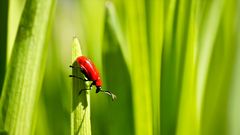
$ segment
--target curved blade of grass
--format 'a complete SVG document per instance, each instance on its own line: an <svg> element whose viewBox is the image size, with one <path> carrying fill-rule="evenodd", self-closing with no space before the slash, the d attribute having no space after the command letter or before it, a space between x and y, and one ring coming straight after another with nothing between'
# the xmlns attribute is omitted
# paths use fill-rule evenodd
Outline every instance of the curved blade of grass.
<svg viewBox="0 0 240 135"><path fill-rule="evenodd" d="M70 117L71 105L70 101L71 97L70 98L71 91L68 89L71 89L71 85L70 83L72 80L68 77L66 77L70 74L66 72L64 74L63 70L71 71L70 70L70 68L66 68L66 65L69 65L69 61L68 64L63 64L64 60L59 57L59 48L62 46L60 45L54 41L55 39L50 38L50 43L47 60L47 65L45 71L42 88L41 95L39 100L38 111L38 121L36 126L36 130L35 134L38 135L69 135L70 133L71 127L70 129L71 124ZM60 66L60 65L64 65L65 66Z"/></svg>
<svg viewBox="0 0 240 135"><path fill-rule="evenodd" d="M133 102L134 106L134 121L136 134L143 134L148 135L153 134L152 123L152 105L151 94L150 81L148 49L147 42L146 15L145 2L144 0L132 1L126 0L124 4L126 8L126 29L127 43L129 47L130 53L131 64L130 71L132 83Z"/></svg>
<svg viewBox="0 0 240 135"><path fill-rule="evenodd" d="M179 106L178 101L180 93L180 87L179 87L177 71L178 71L177 64L177 55L176 50L178 49L176 46L176 27L177 17L176 15L178 11L178 2L180 1L175 0L171 0L169 1L165 1L167 5L164 5L167 7L164 13L165 18L164 33L164 43L162 52L161 81L160 102L160 106L161 114L160 112L161 122L161 131L160 129L161 134L175 134L176 132L176 124L177 120L178 106Z"/></svg>
<svg viewBox="0 0 240 135"><path fill-rule="evenodd" d="M78 0L79 4L80 14L80 21L79 21L81 25L80 29L82 36L80 37L86 37L84 38L79 38L86 41L82 41L85 42L87 46L85 51L88 55L94 62L98 67L98 68L101 72L102 67L101 66L101 48L103 32L104 20L104 4L105 0Z"/></svg>
<svg viewBox="0 0 240 135"><path fill-rule="evenodd" d="M235 19L237 8L236 4L234 0L225 1L219 27L217 33L211 58L211 62L209 64L209 69L205 88L205 92L202 105L202 116L201 131L203 135L222 134L228 134L227 111L229 105L228 102L232 97L229 97L230 90L229 85L231 80L233 68L234 64L238 37L235 32L237 32L235 23Z"/></svg>
<svg viewBox="0 0 240 135"><path fill-rule="evenodd" d="M91 131L90 114L90 96L89 91L86 91L82 92L79 96L79 91L82 89L86 89L88 86L84 81L77 78L73 78L72 98L71 120L71 134L74 135L91 135ZM80 56L82 56L81 47L80 49L80 44L77 38L75 37L73 41L72 48L72 60L73 66L79 67L79 66L76 62L76 58ZM72 73L74 75L79 77L84 78L84 77L79 68L73 68Z"/></svg>
<svg viewBox="0 0 240 135"><path fill-rule="evenodd" d="M23 13L24 6L26 2L26 0L9 0L9 8L8 12L9 10L8 17L8 26L7 30L8 28L7 43L7 62L8 64L11 56L11 53L13 48L14 42L17 34L18 28L22 13Z"/></svg>
<svg viewBox="0 0 240 135"><path fill-rule="evenodd" d="M239 82L240 78L240 38L237 38L236 53L235 63L233 71L233 75L231 87L231 92L229 97L233 97L229 99L229 106L228 111L229 109L228 117L228 121L229 125L228 126L229 130L228 134L231 135L236 135L240 134L240 127L239 129L240 121L240 109L239 105L240 101L240 90L239 92L240 84ZM240 37L240 0L237 0L235 4L237 5L236 24L238 24L236 31L237 31L237 37Z"/></svg>
<svg viewBox="0 0 240 135"><path fill-rule="evenodd" d="M47 44L45 42L45 38L47 34L49 23L50 18L54 5L54 0L45 1L33 0L27 0L23 13L15 42L13 49L12 55L7 69L6 76L4 83L2 97L0 103L0 112L3 120L4 128L8 133L9 135L18 134L22 134L26 135L31 134L34 130L34 112L36 108L37 103L43 78L46 55Z"/></svg>
<svg viewBox="0 0 240 135"><path fill-rule="evenodd" d="M98 95L98 99L98 104L93 105L93 110L95 110L99 113L94 113L91 115L94 120L93 134L97 134L122 135L122 134L127 135L134 134L133 111L132 105L131 90L131 82L129 73L129 69L126 60L130 57L123 55L128 53L127 50L126 45L123 41L124 34L123 36L121 30L118 18L119 17L115 9L115 5L109 1L106 4L106 10L105 23L104 36L102 48L102 56L103 68L102 77L104 84L103 90L104 89L110 90L118 96L116 101L113 102L108 98L104 96ZM106 125L103 128L98 126L102 124ZM126 108L123 111L122 108ZM99 99L100 97L104 99Z"/></svg>
<svg viewBox="0 0 240 135"><path fill-rule="evenodd" d="M149 38L150 47L149 51L150 63L151 86L152 97L153 125L153 134L155 135L159 135L160 133L160 83L161 79L160 78L161 74L162 50L163 44L164 20L163 21L164 15L164 0L151 0L153 1L148 1L149 3L149 8L148 6L149 12L148 11L149 21L149 30L148 34Z"/></svg>
<svg viewBox="0 0 240 135"><path fill-rule="evenodd" d="M177 125L177 130L176 134L179 135L197 135L198 127L197 123L196 108L196 93L195 84L196 78L195 80L196 60L196 54L197 36L197 32L196 7L196 0L194 0L190 2L191 7L190 10L189 26L188 27L187 39L186 54L184 59L185 63L183 73L183 77L181 94L180 98L179 111Z"/></svg>
<svg viewBox="0 0 240 135"><path fill-rule="evenodd" d="M197 65L198 65L196 73L197 79L196 85L197 91L197 106L198 120L200 123L201 117L201 111L204 93L206 91L204 90L209 66L210 61L215 39L216 37L217 31L220 21L221 14L223 9L224 1L225 0L220 0L218 1L213 1L208 3L209 9L205 9L205 11L202 9L199 10L199 12L203 13L203 16L199 16L201 17L200 22L201 26L199 29L199 33L197 59Z"/></svg>
<svg viewBox="0 0 240 135"><path fill-rule="evenodd" d="M121 48L124 58L124 60L125 60L128 67L130 67L130 59L128 59L129 57L129 52L128 47L126 43L126 40L124 38L121 25L120 26L120 21L119 21L117 16L115 7L114 7L113 3L112 3L109 1L108 0L105 4L106 8L106 16L108 28L111 29L112 33L111 34L115 37L116 37L117 42L118 40L119 45Z"/></svg>

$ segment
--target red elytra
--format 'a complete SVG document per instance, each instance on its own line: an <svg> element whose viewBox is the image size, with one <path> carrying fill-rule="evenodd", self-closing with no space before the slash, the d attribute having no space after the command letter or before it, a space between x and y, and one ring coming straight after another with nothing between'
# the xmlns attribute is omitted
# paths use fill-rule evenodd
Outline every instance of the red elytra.
<svg viewBox="0 0 240 135"><path fill-rule="evenodd" d="M102 82L100 76L100 75L96 67L92 61L86 57L84 56L79 56L78 58L77 56L76 62L78 63L79 67L76 67L77 68L79 68L80 67L81 71L85 76L88 79L84 81L92 81L91 86L90 84L90 89L86 89L80 90L79 95L84 90L90 90L92 89L92 85L95 85L96 87L96 93L101 92L105 92L103 93L107 94L112 97L112 100L116 99L116 96L109 91L102 90L101 85L102 87ZM81 78L73 75L70 75L70 77L73 77L83 80L85 80ZM74 66L70 66L70 67L75 68L75 67Z"/></svg>
<svg viewBox="0 0 240 135"><path fill-rule="evenodd" d="M86 57L84 56L79 56L76 60L80 67L81 67L82 71L87 78L92 81L93 81L95 86L97 87L101 87L102 85L102 81L101 81L99 73L96 67L92 61Z"/></svg>

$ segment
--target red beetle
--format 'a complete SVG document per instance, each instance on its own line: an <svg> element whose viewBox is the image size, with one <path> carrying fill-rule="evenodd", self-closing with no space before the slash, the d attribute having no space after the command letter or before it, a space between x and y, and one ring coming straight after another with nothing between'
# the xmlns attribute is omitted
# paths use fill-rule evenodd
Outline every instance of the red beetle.
<svg viewBox="0 0 240 135"><path fill-rule="evenodd" d="M76 61L79 65L79 67L75 67L71 65L70 67L73 68L80 68L81 72L84 74L87 79L87 80L80 77L74 76L75 75L70 75L70 77L74 77L85 81L92 81L91 86L90 84L90 89L86 89L80 90L79 95L84 90L91 90L93 85L97 86L96 87L96 93L101 92L103 92L111 96L113 101L115 98L116 100L116 96L109 91L106 91L102 90L102 82L98 71L94 64L91 60L84 56L79 56L76 60Z"/></svg>

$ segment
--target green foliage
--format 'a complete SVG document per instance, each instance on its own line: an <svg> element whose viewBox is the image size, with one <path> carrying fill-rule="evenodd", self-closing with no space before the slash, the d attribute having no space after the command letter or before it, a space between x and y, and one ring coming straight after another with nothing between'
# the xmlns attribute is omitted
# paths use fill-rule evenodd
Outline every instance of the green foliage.
<svg viewBox="0 0 240 135"><path fill-rule="evenodd" d="M90 86L86 85L84 81L77 78L73 78L72 96L72 100L71 119L71 134L74 135L91 135L90 113L90 98L89 91L83 91L79 96L79 91L83 89L85 89L89 87ZM80 44L77 38L75 37L73 41L72 50L72 65L77 68L73 68L72 71L72 75L79 77L84 78L83 74L81 72L78 67L80 67L79 66L76 61L76 58L80 56L82 56L81 47L80 49Z"/></svg>
<svg viewBox="0 0 240 135"><path fill-rule="evenodd" d="M3 127L9 135L16 134L31 134L34 130L34 115L40 91L44 73L44 69L46 56L46 50L47 46L45 43L45 38L47 34L49 23L50 18L54 3L54 1L43 2L35 0L28 0L26 3L21 20L19 27L18 32L13 49L12 55L7 69L6 76L4 83L0 105L1 109L1 116L3 123Z"/></svg>
<svg viewBox="0 0 240 135"><path fill-rule="evenodd" d="M23 10L24 10L24 6L26 2L26 0L9 0L9 4L8 17L8 28L7 26L8 31L6 35L7 35L7 62L9 62L14 43L17 33L19 25Z"/></svg>
<svg viewBox="0 0 240 135"><path fill-rule="evenodd" d="M133 121L133 113L131 95L132 97L132 92L130 91L131 87L131 81L130 74L128 70L129 65L127 61L125 61L128 56L127 52L122 50L127 50L126 44L121 44L125 42L120 24L117 18L116 9L112 3L109 2L105 4L106 9L105 14L104 36L102 50L103 70L102 74L104 74L103 79L105 83L104 89L109 90L116 94L118 98L113 102L106 102L104 106L104 110L109 110L106 112L102 110L100 115L104 115L104 119L99 119L99 122L96 123L96 126L100 124L103 120L106 126L111 126L112 124L117 125L109 130L104 131L108 134L124 134L129 135L134 134ZM124 112L121 108L125 108ZM111 123L107 122L111 119ZM117 79L116 76L120 76ZM127 124L126 121L130 121ZM124 131L121 129L126 129ZM97 134L97 132L92 131ZM125 80L123 84L123 80Z"/></svg>
<svg viewBox="0 0 240 135"><path fill-rule="evenodd" d="M7 76L5 80L4 92L1 98L1 109L4 113L1 134L9 130L21 129L17 126L27 121L22 116L12 115L11 110L17 114L26 114L33 119L33 123L37 123L37 127L35 134L62 134L66 135L73 134L116 135L130 135L134 134L141 135L174 135L240 135L239 123L240 103L239 83L240 69L239 59L240 49L240 0L131 0L76 0L72 1L60 0L58 4L47 60L46 72L44 78L40 102L36 103L43 76L46 45L40 47L43 43L43 38L38 35L51 36L43 34L52 28L46 28L47 22L39 19L36 28L33 22L37 22L38 14L44 15L45 20L50 14L50 1L45 2L44 11L40 7L37 13L24 9L24 14L21 19L20 28L26 23L33 24L32 27L26 27L26 29L35 33L31 35L18 33L12 54L12 58L7 68ZM79 89L89 86L80 80L69 78L68 75L72 74L82 75L79 71L68 68L78 55L84 55L90 58L99 70L103 84L103 89L112 91L118 98L113 103L110 98L101 93L95 94L95 88L91 91L78 96ZM20 18L25 0L9 0L9 20L1 14L8 26L8 31L0 36L8 39L7 45L0 48L7 48L7 52L0 50L1 55L8 57L0 57L1 64L6 64L10 55L15 36L15 32L18 27L18 18ZM80 51L79 44L75 37L73 47L70 46L74 35L80 38L82 52ZM8 124L12 121L17 121L18 124ZM0 70L3 74L5 68L1 66ZM32 2L43 3L38 0L32 0ZM3 10L7 11L7 7L1 6ZM0 40L1 45L6 41ZM19 40L25 37L28 40ZM1 28L6 25L1 23ZM22 82L17 86L17 81ZM25 101L24 107L21 102Z"/></svg>

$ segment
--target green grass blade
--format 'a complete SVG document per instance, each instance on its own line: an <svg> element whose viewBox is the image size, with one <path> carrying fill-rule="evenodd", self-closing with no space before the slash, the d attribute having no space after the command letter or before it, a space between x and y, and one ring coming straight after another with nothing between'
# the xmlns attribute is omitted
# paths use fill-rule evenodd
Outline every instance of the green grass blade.
<svg viewBox="0 0 240 135"><path fill-rule="evenodd" d="M44 135L60 135L58 134L65 135L69 135L71 130L70 125L70 108L71 104L70 102L71 96L70 98L71 91L68 89L71 89L71 83L69 83L73 80L67 76L70 74L70 68L65 67L70 64L71 58L68 63L61 58L58 57L60 57L58 48L61 46L51 39L50 37L51 43L50 41L51 46L49 46L48 56L47 60L47 64L44 77L41 94L38 107L39 112L38 113L38 121L37 125L36 132L35 134ZM63 70L69 71L65 73L64 73ZM64 65L64 66L60 66L60 65ZM67 63L62 63L65 62Z"/></svg>
<svg viewBox="0 0 240 135"><path fill-rule="evenodd" d="M139 134L147 135L153 133L152 124L152 105L151 92L150 83L149 62L147 40L146 17L145 0L131 1L126 0L124 4L125 4L126 14L126 38L128 46L129 46L131 63L130 72L132 83L133 102L134 108L134 121L136 134L141 135Z"/></svg>
<svg viewBox="0 0 240 135"><path fill-rule="evenodd" d="M228 131L227 114L227 110L230 104L227 104L230 98L229 96L230 90L229 85L232 77L232 73L236 55L237 42L238 36L234 33L237 31L235 23L237 10L236 1L232 0L224 2L223 11L221 17L219 26L214 44L210 63L209 64L209 68L205 90L205 94L203 99L202 110L202 120L201 129L203 135L222 134L229 134Z"/></svg>
<svg viewBox="0 0 240 135"><path fill-rule="evenodd" d="M47 117L47 112L45 107L43 103L44 102L42 97L41 99L40 97L38 106L37 110L38 114L37 122L36 126L37 126L36 130L34 134L37 135L51 135L52 133L50 129L51 129L50 126L50 124L48 122L49 117Z"/></svg>
<svg viewBox="0 0 240 135"><path fill-rule="evenodd" d="M149 9L148 14L149 18L148 23L149 21L149 30L148 34L150 46L149 49L150 66L151 82L152 99L153 115L153 134L155 135L159 135L160 133L160 83L161 79L160 78L161 74L162 50L163 45L164 21L164 1L162 0L152 0L154 1L150 1L148 9Z"/></svg>
<svg viewBox="0 0 240 135"><path fill-rule="evenodd" d="M90 59L92 59L100 71L101 71L101 47L103 35L104 17L104 4L105 0L78 0L79 8L80 12L79 17L80 15L80 30L82 35L80 36L81 41L85 43L87 46L85 51L84 49L85 55L89 56Z"/></svg>
<svg viewBox="0 0 240 135"><path fill-rule="evenodd" d="M197 66L198 64L197 71L197 75L196 73L197 79L196 85L197 89L197 111L199 120L200 122L201 116L201 109L205 90L204 89L206 81L210 61L214 43L216 37L217 31L220 21L221 14L223 9L224 1L225 0L221 0L217 1L213 1L206 4L209 9L202 9L200 8L198 12L202 14L203 15L198 17L200 17L199 22L200 26L199 30L198 50L197 55Z"/></svg>
<svg viewBox="0 0 240 135"><path fill-rule="evenodd" d="M175 134L176 130L176 126L178 107L178 102L180 91L177 75L179 69L177 67L176 42L177 42L175 37L176 35L176 23L177 19L176 15L177 13L178 1L176 0L172 0L170 1L165 1L164 6L165 4L166 9L164 13L165 18L164 33L164 40L162 54L161 79L160 104L160 108L161 112L160 114L161 120L161 125L160 123L161 129L161 134Z"/></svg>
<svg viewBox="0 0 240 135"><path fill-rule="evenodd" d="M8 31L7 33L8 19L8 0L1 0L0 3L0 32L1 30L0 35L0 93L1 95L2 87L3 83L5 74L6 67L6 63L7 55L6 57L7 53L6 55L7 49L7 35Z"/></svg>
<svg viewBox="0 0 240 135"><path fill-rule="evenodd" d="M22 134L26 135L31 134L34 130L34 114L40 93L41 86L43 78L45 64L47 44L45 44L45 40L48 30L50 17L54 6L54 0L46 1L31 0L27 0L23 13L19 27L17 36L14 45L13 50L6 74L6 78L5 78L2 96L0 103L1 115L3 119L4 128L8 133L9 135L18 134Z"/></svg>
<svg viewBox="0 0 240 135"><path fill-rule="evenodd" d="M177 126L177 130L176 134L179 135L197 135L198 129L196 111L196 93L195 84L196 78L195 80L196 60L196 50L195 50L197 43L197 31L196 8L196 0L192 0L191 3L189 23L187 37L188 38L186 42L187 46L186 47L186 54L184 59L185 63L183 71L182 83L182 87L180 99L179 110Z"/></svg>
<svg viewBox="0 0 240 135"><path fill-rule="evenodd" d="M134 128L133 117L131 85L129 69L127 63L128 56L124 55L130 52L123 52L126 51L126 45L123 41L123 37L119 23L118 16L115 11L115 5L108 1L106 4L106 10L105 23L104 36L102 48L102 52L103 72L101 73L103 81L103 89L109 90L113 92L113 93L117 95L117 99L113 103L110 98L105 95L97 95L97 99L100 100L97 105L92 105L94 106L92 110L97 110L93 112L99 112L91 115L94 120L96 125L94 125L96 130L93 131L93 134L99 135L103 134L116 135L130 135L134 134ZM100 127L98 126L104 123L104 127ZM124 108L124 111L121 109Z"/></svg>
<svg viewBox="0 0 240 135"><path fill-rule="evenodd" d="M26 0L9 0L9 8L8 12L9 10L8 17L8 25L7 42L8 46L7 47L7 62L8 64L11 56L11 54L12 50L17 33L19 25L19 24L22 14Z"/></svg>
<svg viewBox="0 0 240 135"><path fill-rule="evenodd" d="M111 33L116 39L118 43L121 48L124 58L124 60L125 60L128 67L130 67L129 50L127 45L126 42L122 29L121 25L120 24L120 19L119 21L118 17L116 13L116 10L113 4L109 1L108 1L105 3L106 7L106 19L107 19L106 21L108 29L110 29Z"/></svg>
<svg viewBox="0 0 240 135"><path fill-rule="evenodd" d="M229 99L229 106L228 111L229 109L228 117L228 121L229 125L228 126L229 130L228 134L231 135L236 135L240 134L240 127L239 129L240 121L240 109L239 105L240 101L240 90L239 92L240 84L239 82L240 78L240 38L237 38L236 53L235 64L233 70L233 75L232 79L230 96L228 97L233 97ZM236 21L237 23L235 24L240 24L240 0L235 1L237 2L236 6L237 8ZM237 33L236 36L239 37L240 37L240 25L238 25L236 29Z"/></svg>
<svg viewBox="0 0 240 135"><path fill-rule="evenodd" d="M84 81L77 78L73 78L72 98L71 120L71 134L74 135L91 135L91 131L90 114L90 96L89 91L86 91L82 92L79 96L79 92L82 88L83 89L89 88L88 87ZM81 47L80 49L80 44L77 38L75 37L73 41L72 48L72 60L73 66L79 67L79 66L76 62L76 58L80 56L82 56ZM73 68L72 73L74 75L79 77L84 78L84 77L79 68Z"/></svg>

